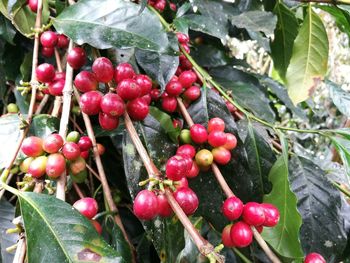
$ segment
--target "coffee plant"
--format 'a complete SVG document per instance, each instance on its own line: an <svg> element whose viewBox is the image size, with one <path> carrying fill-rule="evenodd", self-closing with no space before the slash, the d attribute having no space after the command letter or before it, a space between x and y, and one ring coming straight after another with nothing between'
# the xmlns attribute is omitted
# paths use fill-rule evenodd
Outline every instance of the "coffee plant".
<svg viewBox="0 0 350 263"><path fill-rule="evenodd" d="M328 75L330 42L324 17L331 16L338 30L350 36L350 0L344 0L244 0L230 1L208 0L134 0L67 0L1 0L0 5L0 150L0 262L224 262L295 262L318 263L349 262L350 199L350 96L341 83L334 82ZM232 43L244 43L248 41L261 50L258 67L253 67L240 56L235 57ZM313 95L326 86L327 107L321 113ZM330 117L340 120L329 123Z"/></svg>

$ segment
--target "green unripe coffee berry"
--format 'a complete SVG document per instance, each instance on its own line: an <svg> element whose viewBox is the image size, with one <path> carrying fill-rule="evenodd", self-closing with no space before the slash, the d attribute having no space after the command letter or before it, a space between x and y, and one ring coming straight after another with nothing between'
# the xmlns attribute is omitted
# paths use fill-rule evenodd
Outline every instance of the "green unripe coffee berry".
<svg viewBox="0 0 350 263"><path fill-rule="evenodd" d="M184 144L190 144L192 143L191 134L190 136L190 131L187 129L183 129L182 131L181 129L180 135L179 137L181 142Z"/></svg>
<svg viewBox="0 0 350 263"><path fill-rule="evenodd" d="M67 135L66 140L68 142L72 142L77 143L79 141L80 137L80 136L79 132L75 131L72 131Z"/></svg>
<svg viewBox="0 0 350 263"><path fill-rule="evenodd" d="M19 108L18 107L15 103L11 103L7 105L7 109L8 113L17 113L19 112Z"/></svg>

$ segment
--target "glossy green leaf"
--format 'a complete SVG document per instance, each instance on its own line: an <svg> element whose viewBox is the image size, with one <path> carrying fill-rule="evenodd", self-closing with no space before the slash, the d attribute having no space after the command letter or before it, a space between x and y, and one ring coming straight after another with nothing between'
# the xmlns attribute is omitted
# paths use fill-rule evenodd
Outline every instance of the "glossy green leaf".
<svg viewBox="0 0 350 263"><path fill-rule="evenodd" d="M14 228L15 227L12 223L12 221L15 216L15 208L8 202L4 200L0 200L0 247L1 251L0 256L0 263L2 259L4 263L11 262L13 262L14 254L15 253L10 253L6 251L6 248L16 244L16 243L18 239L18 234L6 234L6 230L10 228Z"/></svg>
<svg viewBox="0 0 350 263"><path fill-rule="evenodd" d="M0 37L11 44L14 44L13 40L16 33L15 29L14 29L9 20L5 18L1 13L0 16Z"/></svg>
<svg viewBox="0 0 350 263"><path fill-rule="evenodd" d="M175 128L172 122L172 120L170 116L167 113L163 112L157 108L152 106L150 108L150 115L156 119L160 124L161 128L165 131L173 142L176 143L178 142L178 137L181 131L179 127Z"/></svg>
<svg viewBox="0 0 350 263"><path fill-rule="evenodd" d="M272 13L271 12L259 11L248 11L235 16L230 17L231 22L234 27L247 29L256 32L262 32L266 35L268 35L272 34L275 28L277 20L276 16Z"/></svg>
<svg viewBox="0 0 350 263"><path fill-rule="evenodd" d="M332 143L339 154L340 156L348 176L350 176L350 140L339 137L331 136L330 138L332 142Z"/></svg>
<svg viewBox="0 0 350 263"><path fill-rule="evenodd" d="M284 257L297 259L301 261L303 256L299 239L299 232L302 222L301 217L297 209L297 199L295 195L291 190L289 179L290 171L288 167L288 146L283 136L281 136L281 141L283 149L283 153L277 160L270 171L269 178L273 186L271 193L264 196L264 202L274 204L279 209L280 215L280 221L274 228L264 228L263 237L273 248L279 254Z"/></svg>
<svg viewBox="0 0 350 263"><path fill-rule="evenodd" d="M339 262L342 254L347 244L347 237L349 228L343 214L349 213L350 206L343 198L341 192L337 190L327 178L325 172L318 166L309 160L302 157L293 156L290 161L289 166L289 176L291 189L295 194L298 200L298 210L302 217L303 222L300 231L300 237L303 250L307 254L318 250L326 260L326 262Z"/></svg>
<svg viewBox="0 0 350 263"><path fill-rule="evenodd" d="M121 256L106 243L96 231L88 219L72 208L72 206L52 196L27 192L17 192L21 208L21 212L26 233L27 249L28 262L84 262L89 261L114 262L125 262ZM41 253L36 253L37 249L40 249Z"/></svg>
<svg viewBox="0 0 350 263"><path fill-rule="evenodd" d="M191 4L188 2L186 2L182 4L178 9L176 14L176 18L183 16L183 15L188 12L191 7Z"/></svg>
<svg viewBox="0 0 350 263"><path fill-rule="evenodd" d="M294 104L304 101L311 96L319 81L323 78L327 71L328 55L328 37L322 21L318 15L313 11L311 5L309 5L307 14L294 43L292 55L286 74L286 82L289 96L290 96Z"/></svg>
<svg viewBox="0 0 350 263"><path fill-rule="evenodd" d="M326 81L326 83L329 88L330 92L330 96L333 101L333 102L338 109L341 113L348 117L350 117L350 94L349 92L344 90L336 84L335 83L330 81Z"/></svg>
<svg viewBox="0 0 350 263"><path fill-rule="evenodd" d="M298 33L299 25L294 13L281 1L277 1L276 5L273 11L278 18L276 27L274 33L274 39L271 43L271 56L274 62L274 67L278 72L281 77L284 78L292 55L294 41Z"/></svg>
<svg viewBox="0 0 350 263"><path fill-rule="evenodd" d="M267 95L266 89L261 85L259 83L258 79L251 75L242 71L233 68L233 66L225 66L213 68L209 71L210 75L221 85L228 90L232 91L233 98L241 105L251 111L256 115L270 122L274 122L275 117L275 113L271 108L269 104L270 102ZM252 94L254 94L254 100L252 100Z"/></svg>
<svg viewBox="0 0 350 263"><path fill-rule="evenodd" d="M227 65L232 60L226 53L224 49L221 49L213 45L208 45L202 44L204 45L199 45L192 49L191 51L191 55L198 64L203 67L215 67Z"/></svg>
<svg viewBox="0 0 350 263"><path fill-rule="evenodd" d="M53 117L47 114L41 114L35 116L32 121L29 132L32 136L33 135L43 138L48 135L54 132L58 131L59 123L59 119L55 117Z"/></svg>
<svg viewBox="0 0 350 263"><path fill-rule="evenodd" d="M121 0L108 0L104 1L92 0L82 0L76 4L65 9L54 21L54 25L57 31L65 34L79 44L87 43L99 49L105 49L113 47L120 48L124 48L137 47L141 49L155 51L165 51L168 47L169 42L166 34L158 18L154 13L147 9L140 14L139 13L140 6L139 5Z"/></svg>

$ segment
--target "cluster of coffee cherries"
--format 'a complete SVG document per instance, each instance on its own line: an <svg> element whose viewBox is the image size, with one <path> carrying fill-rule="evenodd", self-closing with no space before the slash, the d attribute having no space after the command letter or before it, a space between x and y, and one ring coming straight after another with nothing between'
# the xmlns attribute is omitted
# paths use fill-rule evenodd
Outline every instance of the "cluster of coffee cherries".
<svg viewBox="0 0 350 263"><path fill-rule="evenodd" d="M92 72L86 71L81 71L75 78L74 83L78 90L83 92L79 102L81 111L89 115L99 115L99 122L102 128L106 130L112 130L118 127L119 123L119 117L123 115L126 110L133 120L143 120L149 114L149 105L151 102L150 92L153 84L151 79L146 75L140 74L136 74L132 66L128 63L121 63L115 68L110 60L104 57L100 57L95 60L92 65ZM116 93L110 92L104 95L97 90L98 82L107 83L112 81L117 82Z"/></svg>
<svg viewBox="0 0 350 263"><path fill-rule="evenodd" d="M159 12L163 12L166 6L167 1L165 0L148 0L148 5L152 6L153 7L159 11ZM169 6L171 10L176 11L177 9L176 4L171 2L169 2Z"/></svg>
<svg viewBox="0 0 350 263"><path fill-rule="evenodd" d="M98 211L98 204L94 198L86 197L85 197L76 201L73 205L74 208L84 216L90 220L90 221L93 225L98 233L101 234L102 232L102 228L99 222L98 221L93 219L96 215Z"/></svg>
<svg viewBox="0 0 350 263"><path fill-rule="evenodd" d="M89 151L92 146L92 142L88 136L81 136L76 132L72 132L68 134L65 142L59 134L51 134L44 138L44 139L34 136L27 137L23 142L21 148L22 152L28 157L21 162L20 167L21 172L28 174L35 178L41 178L46 174L49 178L54 179L58 178L66 169L66 164L68 167L67 171L72 175L73 180L79 183L84 181L87 175L85 159L89 157ZM101 144L98 148L101 154L104 152L104 148Z"/></svg>
<svg viewBox="0 0 350 263"><path fill-rule="evenodd" d="M280 217L279 210L275 206L271 204L265 203L260 204L255 202L249 202L244 205L240 199L235 196L233 196L226 199L222 207L222 212L227 219L231 221L238 220L241 216L242 220L235 223L227 225L223 230L222 235L222 241L225 246L230 247L237 247L242 248L250 245L253 239L253 233L251 227L255 227L257 231L261 233L264 227L273 227L277 225L279 221Z"/></svg>
<svg viewBox="0 0 350 263"><path fill-rule="evenodd" d="M53 31L49 30L44 32L40 35L41 53L44 57L51 57L54 55L55 49L56 48L66 49L69 45L69 41L68 37L62 34L59 34Z"/></svg>

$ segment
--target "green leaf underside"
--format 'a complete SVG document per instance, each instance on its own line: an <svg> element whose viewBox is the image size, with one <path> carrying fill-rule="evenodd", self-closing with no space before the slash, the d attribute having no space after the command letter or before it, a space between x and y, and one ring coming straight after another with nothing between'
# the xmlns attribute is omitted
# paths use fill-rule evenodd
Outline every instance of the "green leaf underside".
<svg viewBox="0 0 350 263"><path fill-rule="evenodd" d="M75 210L68 204L51 196L40 194L27 192L18 194L23 219L26 232L28 257L28 262L125 262L116 251L109 246L96 231L88 219Z"/></svg>
<svg viewBox="0 0 350 263"><path fill-rule="evenodd" d="M319 81L323 78L327 71L328 55L328 39L327 34L321 19L312 9L311 5L309 4L308 12L294 43L292 55L287 71L286 78L286 82L289 96L290 96L294 104L304 101L311 96Z"/></svg>
<svg viewBox="0 0 350 263"><path fill-rule="evenodd" d="M291 191L288 176L289 176L288 161L288 151L283 137L281 140L283 148L283 155L279 157L270 171L269 178L273 186L272 190L269 194L264 196L264 202L273 204L280 210L280 220L276 227L270 228L265 228L262 234L264 239L282 256L289 258L302 258L303 256L299 239L299 232L302 222L301 217L297 209L297 199L294 193Z"/></svg>
<svg viewBox="0 0 350 263"><path fill-rule="evenodd" d="M278 72L281 77L284 78L291 58L294 41L298 33L299 24L294 14L286 5L279 1L277 1L273 12L277 15L278 19L276 27L274 33L275 38L271 43L271 55L273 59L274 63L274 67Z"/></svg>
<svg viewBox="0 0 350 263"><path fill-rule="evenodd" d="M57 31L62 32L79 44L87 43L99 49L104 49L113 47L120 48L124 48L137 47L144 50L161 51L165 51L168 47L169 42L166 34L157 16L149 10L147 8L139 15L140 6L136 4L127 2L122 0L108 0L104 1L92 0L83 0L66 9L54 20L54 25Z"/></svg>

